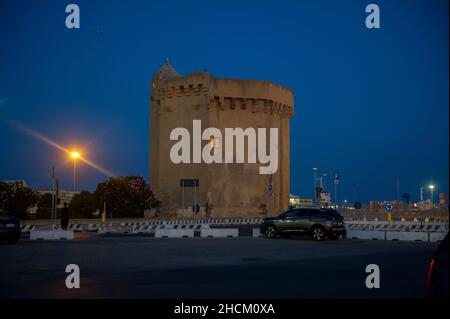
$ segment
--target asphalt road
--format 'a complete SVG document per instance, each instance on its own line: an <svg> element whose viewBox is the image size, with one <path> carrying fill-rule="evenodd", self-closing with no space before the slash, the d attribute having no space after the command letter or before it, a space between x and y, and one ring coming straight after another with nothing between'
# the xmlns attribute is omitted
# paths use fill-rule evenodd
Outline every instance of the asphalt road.
<svg viewBox="0 0 450 319"><path fill-rule="evenodd" d="M0 298L223 298L422 298L424 294L428 262L438 246L433 243L351 240L316 242L306 239L284 239L270 240L259 238L225 238L156 239L142 236L102 236L95 234L81 233L72 241L60 241L56 242L23 240L16 245L0 244ZM65 267L69 264L79 264L81 275L81 288L68 290L65 285ZM368 264L378 264L381 273L379 289L367 289L365 285L366 274L365 269Z"/></svg>

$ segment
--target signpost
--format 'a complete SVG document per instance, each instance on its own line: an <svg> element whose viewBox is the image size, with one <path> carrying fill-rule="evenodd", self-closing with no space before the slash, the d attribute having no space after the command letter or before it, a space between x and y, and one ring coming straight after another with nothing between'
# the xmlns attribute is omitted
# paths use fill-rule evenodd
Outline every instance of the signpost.
<svg viewBox="0 0 450 319"><path fill-rule="evenodd" d="M386 210L388 211L392 211L393 210L393 206L390 202L386 204Z"/></svg>
<svg viewBox="0 0 450 319"><path fill-rule="evenodd" d="M340 173L336 172L334 174L334 199L335 205L336 207L338 202L337 197L337 186L339 183L339 174Z"/></svg>
<svg viewBox="0 0 450 319"><path fill-rule="evenodd" d="M269 180L268 187L267 185L267 190L269 198L269 216L272 216L272 197L273 193L272 180L272 174L269 174L268 176Z"/></svg>
<svg viewBox="0 0 450 319"><path fill-rule="evenodd" d="M393 210L393 206L390 202L386 204L386 210L388 211L387 218L387 219L389 222L392 221L392 213L391 211Z"/></svg>

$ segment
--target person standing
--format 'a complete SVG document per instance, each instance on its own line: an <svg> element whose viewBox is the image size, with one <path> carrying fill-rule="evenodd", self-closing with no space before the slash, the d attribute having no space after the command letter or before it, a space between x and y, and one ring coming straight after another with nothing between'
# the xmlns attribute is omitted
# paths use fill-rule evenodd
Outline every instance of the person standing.
<svg viewBox="0 0 450 319"><path fill-rule="evenodd" d="M61 228L66 231L69 223L69 209L66 202L64 202L64 207L62 208L61 215Z"/></svg>

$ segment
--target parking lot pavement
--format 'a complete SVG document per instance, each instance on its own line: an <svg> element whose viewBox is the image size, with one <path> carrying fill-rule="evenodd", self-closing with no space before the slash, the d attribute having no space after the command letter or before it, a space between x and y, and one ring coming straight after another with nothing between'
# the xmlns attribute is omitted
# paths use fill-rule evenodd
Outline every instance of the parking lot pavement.
<svg viewBox="0 0 450 319"><path fill-rule="evenodd" d="M286 239L270 240L259 238L225 238L156 239L144 236L103 236L81 233L76 235L76 240L52 242L23 240L16 245L0 245L0 298L423 298L428 261L438 246L433 243L350 240L317 242L306 239ZM81 279L81 289L68 289L65 285L65 267L69 264L76 264L80 267ZM380 268L380 289L367 289L365 285L366 274L365 269L368 264L377 264Z"/></svg>

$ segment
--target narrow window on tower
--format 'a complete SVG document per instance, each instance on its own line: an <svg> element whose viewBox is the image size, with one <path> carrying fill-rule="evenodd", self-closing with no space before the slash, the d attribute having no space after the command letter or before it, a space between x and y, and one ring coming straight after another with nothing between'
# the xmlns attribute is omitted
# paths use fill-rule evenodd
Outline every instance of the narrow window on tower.
<svg viewBox="0 0 450 319"><path fill-rule="evenodd" d="M210 138L210 145L211 149L214 148L219 148L220 146L220 137L212 136Z"/></svg>

